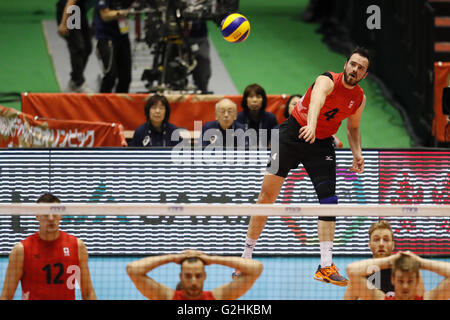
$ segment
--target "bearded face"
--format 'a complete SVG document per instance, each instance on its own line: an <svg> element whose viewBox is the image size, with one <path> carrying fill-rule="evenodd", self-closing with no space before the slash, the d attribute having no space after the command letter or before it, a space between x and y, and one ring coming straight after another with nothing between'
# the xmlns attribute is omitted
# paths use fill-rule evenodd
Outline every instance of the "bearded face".
<svg viewBox="0 0 450 320"><path fill-rule="evenodd" d="M369 64L368 59L356 53L349 58L349 59L346 63L344 69L344 81L347 85L352 87L356 85L367 76L367 71Z"/></svg>

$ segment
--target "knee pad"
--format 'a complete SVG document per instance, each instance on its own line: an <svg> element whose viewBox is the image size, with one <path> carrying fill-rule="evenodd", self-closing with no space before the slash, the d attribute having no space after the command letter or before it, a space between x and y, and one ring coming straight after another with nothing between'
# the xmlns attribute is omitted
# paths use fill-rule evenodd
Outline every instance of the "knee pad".
<svg viewBox="0 0 450 320"><path fill-rule="evenodd" d="M316 193L318 198L320 202L325 201L322 203L326 204L337 203L337 198L335 195L335 182L334 182L330 180L325 180L317 181L317 180L313 182ZM332 197L336 197L336 202L331 202L334 201Z"/></svg>
<svg viewBox="0 0 450 320"><path fill-rule="evenodd" d="M337 196L333 196L327 198L319 199L320 204L336 204L338 203L338 199ZM334 216L321 216L317 219L324 221L336 221L336 217Z"/></svg>
<svg viewBox="0 0 450 320"><path fill-rule="evenodd" d="M336 221L336 217L334 216L321 216L317 218L319 219L318 220L324 221L328 221L335 222Z"/></svg>
<svg viewBox="0 0 450 320"><path fill-rule="evenodd" d="M326 197L320 197L327 193L333 191L334 194L334 188L332 190L330 187L328 191L326 188L326 182L325 182L321 184L322 187L320 196L318 191L319 200L319 204L338 204L338 198L337 196L333 194L333 195ZM337 217L333 216L320 216L318 219L322 221L328 221L335 222Z"/></svg>

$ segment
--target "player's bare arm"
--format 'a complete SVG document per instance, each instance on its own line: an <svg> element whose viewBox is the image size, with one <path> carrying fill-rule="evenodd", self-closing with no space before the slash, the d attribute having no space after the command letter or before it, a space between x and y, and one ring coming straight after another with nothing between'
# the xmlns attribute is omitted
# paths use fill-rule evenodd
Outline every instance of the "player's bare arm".
<svg viewBox="0 0 450 320"><path fill-rule="evenodd" d="M362 300L380 300L384 299L385 294L381 290L374 288L369 288L367 279L366 277L371 275L376 269L380 270L390 268L392 267L394 261L399 257L400 253L398 253L388 257L380 258L368 259L351 263L347 267L347 274L349 278L349 289L351 289L351 292L349 292L349 296L358 296Z"/></svg>
<svg viewBox="0 0 450 320"><path fill-rule="evenodd" d="M319 117L320 111L324 104L327 96L331 93L334 87L334 83L330 78L326 76L321 75L317 77L311 93L311 98L307 118L307 125L300 128L299 133L299 138L303 139L307 142L314 143L315 139L315 135L318 117Z"/></svg>
<svg viewBox="0 0 450 320"><path fill-rule="evenodd" d="M104 8L104 9L99 10L101 18L103 21L108 22L122 18L126 17L128 15L128 11L126 10L113 10L108 8Z"/></svg>
<svg viewBox="0 0 450 320"><path fill-rule="evenodd" d="M238 257L210 256L201 259L208 261L206 263L218 264L239 270L241 272L240 276L233 279L233 281L218 287L212 291L214 296L216 299L223 300L236 300L247 292L258 278L263 270L263 264L256 260Z"/></svg>
<svg viewBox="0 0 450 320"><path fill-rule="evenodd" d="M409 251L404 253L410 256L419 261L420 265L420 269L427 270L438 274L444 278L436 287L429 291L424 294L424 300L446 300L450 299L450 263L442 261L432 260L422 258Z"/></svg>
<svg viewBox="0 0 450 320"><path fill-rule="evenodd" d="M9 257L9 261L4 280L2 294L1 292L0 300L12 300L14 296L16 290L23 273L24 253L24 249L22 243L17 243L13 248L10 253Z"/></svg>
<svg viewBox="0 0 450 320"><path fill-rule="evenodd" d="M362 155L362 148L360 127L361 119L363 111L365 107L366 101L366 96L364 95L361 105L358 109L356 113L351 116L347 119L347 136L348 140L353 156L353 163L350 171L360 174L364 172L364 159Z"/></svg>

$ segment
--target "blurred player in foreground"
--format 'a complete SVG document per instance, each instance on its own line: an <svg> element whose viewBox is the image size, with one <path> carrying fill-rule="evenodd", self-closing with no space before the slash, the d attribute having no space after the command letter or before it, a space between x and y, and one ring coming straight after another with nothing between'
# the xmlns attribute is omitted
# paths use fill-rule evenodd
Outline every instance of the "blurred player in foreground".
<svg viewBox="0 0 450 320"><path fill-rule="evenodd" d="M19 282L21 282L23 300L75 300L75 281L80 284L82 300L97 300L96 294L92 285L88 265L88 252L83 241L60 230L59 225L62 216L51 213L47 215L36 215L39 222L39 231L28 237L14 246L9 256L9 263L7 268L2 292L0 300L12 300ZM38 199L37 203L60 203L59 198L47 192Z"/></svg>
<svg viewBox="0 0 450 320"><path fill-rule="evenodd" d="M450 298L450 263L421 258L413 253L408 251L397 253L388 257L371 259L364 260L352 263L347 267L347 272L351 286L352 294L359 297L363 300L445 300ZM392 268L391 281L394 287L394 295L387 295L382 291L372 286L368 282L366 277L371 275L374 270L382 270ZM420 290L420 269L427 270L438 274L444 277L440 284L433 289L422 294L417 290Z"/></svg>
<svg viewBox="0 0 450 320"><path fill-rule="evenodd" d="M369 229L369 247L373 255L373 258L382 258L391 256L395 245L393 232L389 222L386 220L379 220L371 225ZM390 268L377 271L366 278L378 289L379 289L385 293L387 297L394 296L394 287L391 281L392 271ZM355 300L359 298L352 286L352 282L349 282L344 297L345 300ZM419 282L417 292L418 296L423 296L425 289L422 277L419 272Z"/></svg>

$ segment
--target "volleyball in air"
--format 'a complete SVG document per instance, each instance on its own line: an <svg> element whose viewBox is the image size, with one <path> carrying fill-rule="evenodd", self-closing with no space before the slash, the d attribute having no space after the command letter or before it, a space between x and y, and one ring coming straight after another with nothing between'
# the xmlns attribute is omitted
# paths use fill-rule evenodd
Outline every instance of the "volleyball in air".
<svg viewBox="0 0 450 320"><path fill-rule="evenodd" d="M246 17L241 14L237 13L232 13L222 20L221 26L221 30L223 38L227 41L233 43L238 43L243 41L247 39L249 35L250 31L250 26L249 22Z"/></svg>

